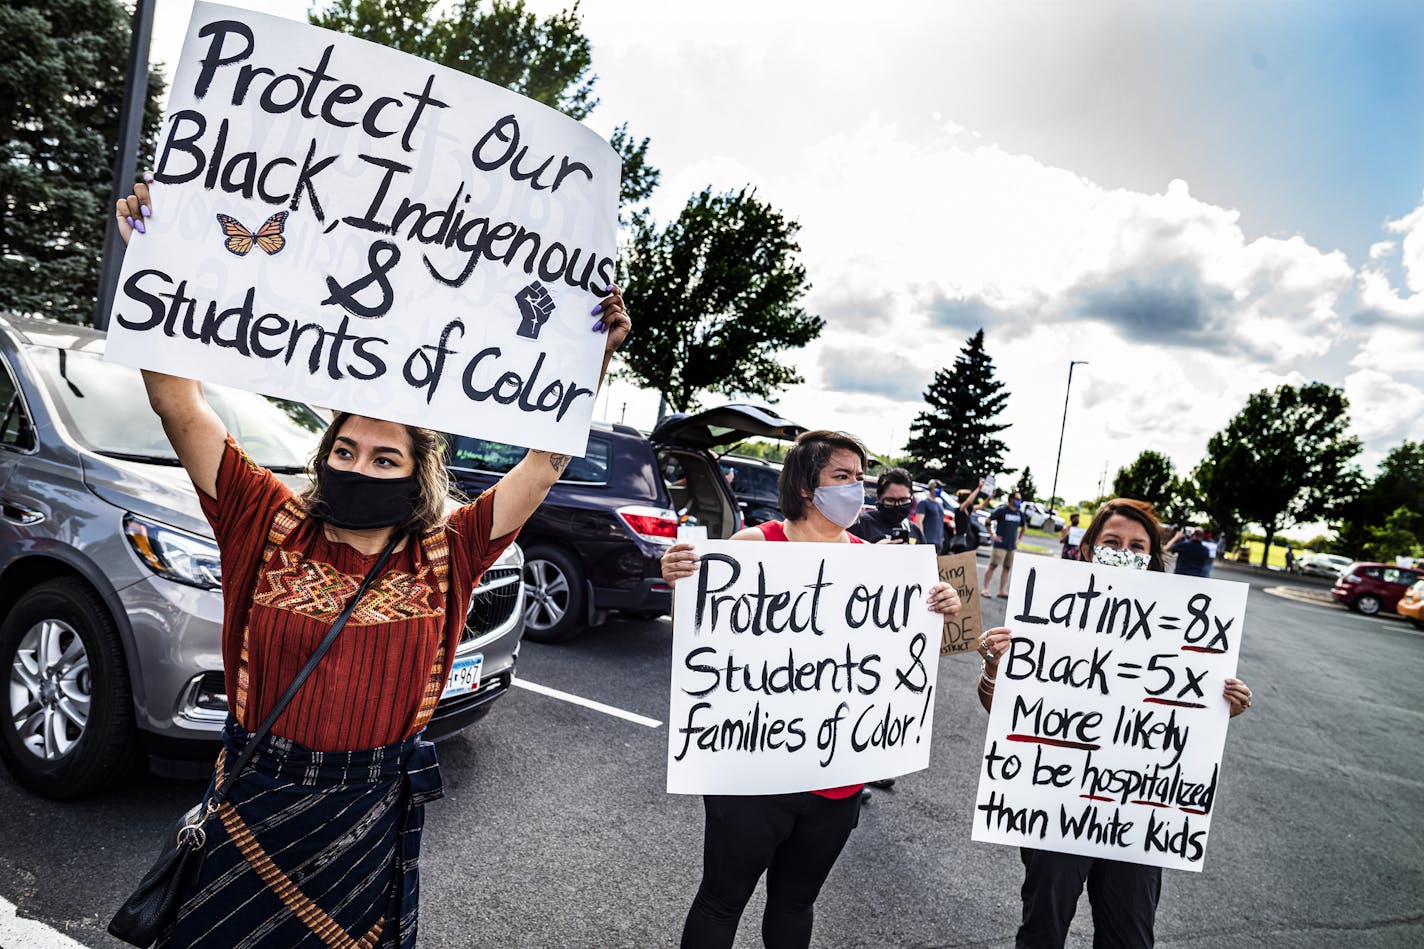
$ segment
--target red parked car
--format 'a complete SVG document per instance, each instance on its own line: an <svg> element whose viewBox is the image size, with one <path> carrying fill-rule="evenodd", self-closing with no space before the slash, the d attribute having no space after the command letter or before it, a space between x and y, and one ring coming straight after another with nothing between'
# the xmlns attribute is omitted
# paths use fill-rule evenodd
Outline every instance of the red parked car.
<svg viewBox="0 0 1424 949"><path fill-rule="evenodd" d="M1334 598L1348 607L1367 615L1374 615L1384 611L1394 612L1398 603L1410 586L1424 577L1424 571L1382 563L1359 562L1351 564L1337 581L1331 592Z"/></svg>

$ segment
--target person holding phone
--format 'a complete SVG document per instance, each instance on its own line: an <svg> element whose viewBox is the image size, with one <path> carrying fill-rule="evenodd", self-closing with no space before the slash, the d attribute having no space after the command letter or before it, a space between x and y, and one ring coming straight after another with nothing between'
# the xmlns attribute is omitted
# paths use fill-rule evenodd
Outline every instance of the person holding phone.
<svg viewBox="0 0 1424 949"><path fill-rule="evenodd" d="M925 537L920 528L910 520L914 505L913 482L905 468L885 468L876 480L876 504L871 510L863 511L855 523L847 529L849 533L869 543L914 544L925 543Z"/></svg>

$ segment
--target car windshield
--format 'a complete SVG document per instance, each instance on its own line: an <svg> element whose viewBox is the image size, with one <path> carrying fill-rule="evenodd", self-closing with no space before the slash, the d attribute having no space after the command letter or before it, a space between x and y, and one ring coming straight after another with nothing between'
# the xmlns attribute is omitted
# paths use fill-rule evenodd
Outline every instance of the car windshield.
<svg viewBox="0 0 1424 949"><path fill-rule="evenodd" d="M39 368L42 380L71 435L90 450L113 457L177 465L177 458L157 416L150 409L141 376L135 369L104 361L97 353L33 346L28 354ZM304 471L327 423L307 405L214 385L203 386L207 398L227 428L253 459L264 467L283 472Z"/></svg>
<svg viewBox="0 0 1424 949"><path fill-rule="evenodd" d="M522 460L528 449L473 437L458 435L446 435L447 449L447 462L450 467L498 474L506 473ZM606 439L591 435L587 444L584 456L571 459L560 477L560 481L600 485L608 483L611 447Z"/></svg>

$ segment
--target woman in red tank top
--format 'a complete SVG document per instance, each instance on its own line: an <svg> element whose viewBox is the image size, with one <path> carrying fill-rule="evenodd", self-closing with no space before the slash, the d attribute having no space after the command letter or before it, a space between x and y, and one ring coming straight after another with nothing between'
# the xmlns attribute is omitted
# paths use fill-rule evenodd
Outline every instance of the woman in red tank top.
<svg viewBox="0 0 1424 949"><path fill-rule="evenodd" d="M740 917L762 874L767 873L767 900L761 928L767 949L805 949L810 943L816 897L858 820L860 783L842 787L779 795L705 795L704 875L687 917L681 941L682 949L731 949ZM864 447L851 436L827 430L801 434L785 459L779 481L779 502L786 520L766 523L737 532L731 539L741 541L865 543L845 530L859 518L863 507ZM669 584L696 573L699 562L691 543L671 545L662 560L662 575ZM932 610L954 616L960 606L957 594L947 583L932 586L928 598Z"/></svg>

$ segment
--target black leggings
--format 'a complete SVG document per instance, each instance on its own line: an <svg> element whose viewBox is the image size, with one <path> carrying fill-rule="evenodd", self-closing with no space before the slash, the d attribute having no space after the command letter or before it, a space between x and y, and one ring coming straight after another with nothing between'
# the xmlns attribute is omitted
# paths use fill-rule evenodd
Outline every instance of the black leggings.
<svg viewBox="0 0 1424 949"><path fill-rule="evenodd" d="M681 949L731 949L740 918L763 872L767 873L767 899L761 930L766 949L804 949L810 945L815 899L859 818L860 794L835 800L805 792L792 794L759 796L705 796L706 819L703 878L687 917L681 941Z"/></svg>
<svg viewBox="0 0 1424 949"><path fill-rule="evenodd" d="M1016 949L1062 949L1085 882L1087 887L1094 921L1094 949L1151 949L1154 943L1154 921L1161 888L1161 868L1098 858L1020 848L1026 874L1022 885L1023 921L1015 942Z"/></svg>

